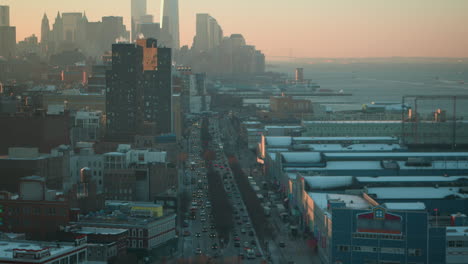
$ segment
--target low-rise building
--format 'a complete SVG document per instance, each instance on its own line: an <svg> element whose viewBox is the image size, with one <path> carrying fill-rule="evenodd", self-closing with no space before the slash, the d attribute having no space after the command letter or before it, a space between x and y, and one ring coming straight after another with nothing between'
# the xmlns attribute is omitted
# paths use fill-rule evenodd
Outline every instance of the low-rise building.
<svg viewBox="0 0 468 264"><path fill-rule="evenodd" d="M47 190L44 178L36 176L22 178L20 185L20 190L19 195L14 195L8 192L0 192L0 217L2 220L0 223L0 231L5 232L25 233L27 238L43 240L52 240L57 238L57 232L60 226L67 225L70 220L69 203L63 198L63 194L57 192L53 190Z"/></svg>
<svg viewBox="0 0 468 264"><path fill-rule="evenodd" d="M0 263L17 264L56 264L67 263L84 264L88 263L87 244L86 236L75 237L74 242L51 242L22 240L0 240Z"/></svg>
<svg viewBox="0 0 468 264"><path fill-rule="evenodd" d="M176 215L171 211L163 211L162 206L151 203L140 203L111 201L107 203L107 211L113 211L109 214L103 213L88 214L81 217L79 221L71 223L79 227L97 228L115 228L128 230L127 248L134 249L141 249L150 250L158 247L176 238ZM120 209L117 211L113 210Z"/></svg>

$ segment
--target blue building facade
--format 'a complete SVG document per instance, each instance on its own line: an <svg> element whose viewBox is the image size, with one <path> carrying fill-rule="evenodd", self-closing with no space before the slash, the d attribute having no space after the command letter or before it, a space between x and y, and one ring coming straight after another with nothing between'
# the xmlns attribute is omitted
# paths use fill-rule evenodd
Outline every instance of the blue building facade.
<svg viewBox="0 0 468 264"><path fill-rule="evenodd" d="M429 246L434 246L441 243L428 243L431 239L428 224L428 214L424 211L387 211L385 207L378 206L368 210L357 210L345 208L335 208L332 212L332 246L330 259L331 263L380 264L403 264L442 263L444 262L431 261L430 256L435 260L444 259L445 251L431 251Z"/></svg>

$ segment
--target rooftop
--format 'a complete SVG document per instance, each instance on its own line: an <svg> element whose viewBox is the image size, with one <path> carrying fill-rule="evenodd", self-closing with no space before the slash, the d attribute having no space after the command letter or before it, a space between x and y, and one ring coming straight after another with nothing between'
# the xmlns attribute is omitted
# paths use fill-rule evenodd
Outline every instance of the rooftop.
<svg viewBox="0 0 468 264"><path fill-rule="evenodd" d="M384 203L382 206L390 210L425 210L426 208L425 204L421 202L417 202L413 203Z"/></svg>
<svg viewBox="0 0 468 264"><path fill-rule="evenodd" d="M450 227L446 227L446 232L447 236L468 236L468 226L455 226L457 227L452 226Z"/></svg>
<svg viewBox="0 0 468 264"><path fill-rule="evenodd" d="M320 207L323 211L328 211L328 215L331 219L331 211L329 208L329 201L342 202L344 203L346 208L357 209L367 209L373 206L366 200L360 196L354 195L341 194L323 193L318 193L312 192L308 193L311 198L314 202L316 206Z"/></svg>
<svg viewBox="0 0 468 264"><path fill-rule="evenodd" d="M446 176L448 177L442 176L382 176L380 177L356 177L356 181L363 183L368 183L391 182L451 182L465 179L468 180L468 176Z"/></svg>
<svg viewBox="0 0 468 264"><path fill-rule="evenodd" d="M468 198L468 194L462 194L459 187L400 187L377 187L375 188L367 188L367 193L370 195L375 195L376 199L388 199L403 200L426 199L444 199L451 196L458 198Z"/></svg>
<svg viewBox="0 0 468 264"><path fill-rule="evenodd" d="M398 158L413 157L427 157L425 158L432 157L468 157L468 152L377 152L357 153L347 152L345 153L324 153L324 156L332 158L333 157L360 157L358 158L375 157L383 158L390 157Z"/></svg>
<svg viewBox="0 0 468 264"><path fill-rule="evenodd" d="M350 176L305 176L304 179L310 188L315 189L330 189L346 187L352 185L354 177Z"/></svg>
<svg viewBox="0 0 468 264"><path fill-rule="evenodd" d="M345 120L341 121L303 121L304 126L305 125L314 124L399 124L403 123L399 120Z"/></svg>
<svg viewBox="0 0 468 264"><path fill-rule="evenodd" d="M284 158L284 162L289 163L316 163L321 162L322 158L321 157L321 153L319 152L283 152L281 153L283 160Z"/></svg>
<svg viewBox="0 0 468 264"><path fill-rule="evenodd" d="M76 248L73 243L65 243L61 242L59 243L51 242L53 243L48 242L36 241L16 240L12 241L0 240L0 260L8 259L13 259L13 250L18 249L31 250L38 251L38 252L43 250L46 251L48 250L50 252L50 256L46 256L40 261L44 261L66 253Z"/></svg>
<svg viewBox="0 0 468 264"><path fill-rule="evenodd" d="M128 231L127 229L111 228L91 227L82 227L78 230L74 230L74 232L81 234L92 234L111 235L115 235L124 233Z"/></svg>

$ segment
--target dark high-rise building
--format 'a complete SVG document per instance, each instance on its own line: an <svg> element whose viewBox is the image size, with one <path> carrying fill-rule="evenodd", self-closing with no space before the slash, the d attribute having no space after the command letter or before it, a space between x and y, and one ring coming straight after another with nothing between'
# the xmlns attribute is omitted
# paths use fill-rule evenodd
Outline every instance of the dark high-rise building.
<svg viewBox="0 0 468 264"><path fill-rule="evenodd" d="M158 48L156 39L144 39L137 41L137 44L143 48L143 58L144 71L142 84L144 95L144 121L152 127L151 132L157 134L171 133L172 129L172 105L171 101L172 97L171 66L171 48Z"/></svg>
<svg viewBox="0 0 468 264"><path fill-rule="evenodd" d="M143 69L142 59L143 53L143 49L135 44L114 44L112 47L112 69L106 73L106 102L107 124L107 131L108 137L114 140L131 140L133 135L137 133L139 127L142 123L142 115L141 84Z"/></svg>
<svg viewBox="0 0 468 264"><path fill-rule="evenodd" d="M171 100L172 96L171 81L171 48L158 48L156 39L139 39L136 44L113 44L112 49L112 70L107 72L106 106L107 114L107 130L109 139L122 140L131 140L134 135L147 133L154 134L170 133L172 129L172 107Z"/></svg>

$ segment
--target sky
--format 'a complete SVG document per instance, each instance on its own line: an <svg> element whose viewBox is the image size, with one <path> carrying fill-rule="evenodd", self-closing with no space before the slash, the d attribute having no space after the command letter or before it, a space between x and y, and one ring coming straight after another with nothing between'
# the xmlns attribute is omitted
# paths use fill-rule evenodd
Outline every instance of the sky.
<svg viewBox="0 0 468 264"><path fill-rule="evenodd" d="M242 33L249 44L254 45L269 57L341 58L346 57L358 58L367 57L468 57L468 0L290 0L179 0L181 44L191 46L195 32L195 13L208 13L217 19L226 34ZM17 27L17 41L21 40L34 33L39 36L42 17L45 11L52 25L57 12L86 12L89 21L97 21L103 16L123 16L128 30L130 26L130 0L0 0L0 5L10 5L11 24ZM155 15L155 22L159 22L160 0L148 0L148 13Z"/></svg>

